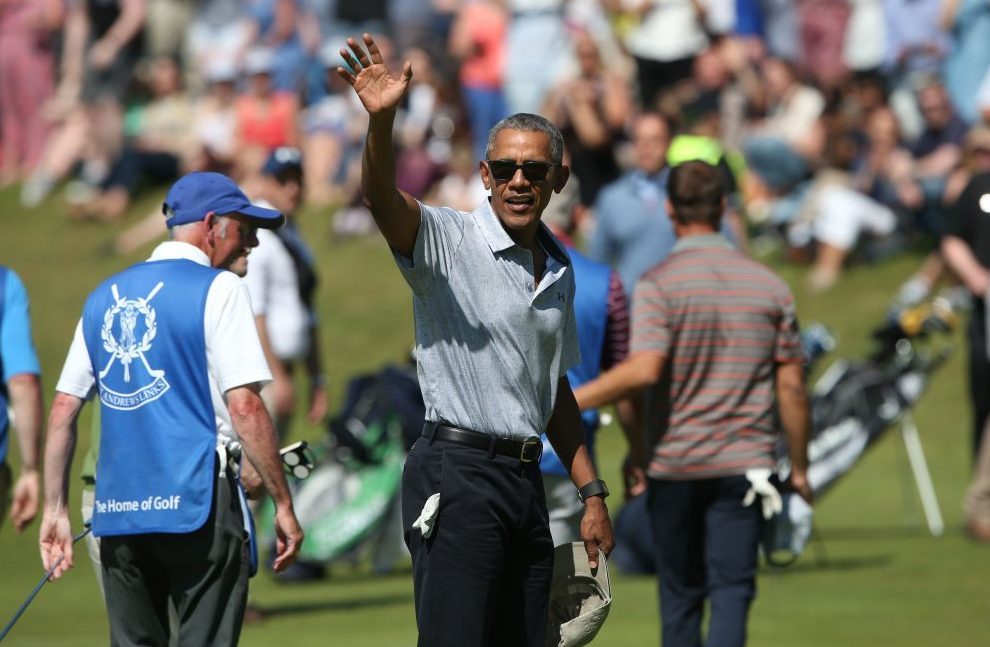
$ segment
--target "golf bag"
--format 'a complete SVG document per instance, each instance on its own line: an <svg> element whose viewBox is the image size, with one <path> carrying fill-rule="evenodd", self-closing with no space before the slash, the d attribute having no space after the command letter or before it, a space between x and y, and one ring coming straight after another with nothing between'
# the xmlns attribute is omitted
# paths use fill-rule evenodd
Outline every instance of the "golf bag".
<svg viewBox="0 0 990 647"><path fill-rule="evenodd" d="M951 354L951 345L946 336L956 324L955 305L948 298L941 297L902 312L873 332L874 350L866 360L854 361L838 359L826 370L811 390L812 432L808 447L808 480L815 497L819 498L855 466L865 452L893 425L914 408L924 392L933 374ZM784 510L768 524L763 544L765 554L771 563L782 564L796 559L803 550L811 531L812 509L797 495L791 492L783 494ZM783 438L777 452L778 460L777 479L785 484L791 474L786 442Z"/></svg>
<svg viewBox="0 0 990 647"><path fill-rule="evenodd" d="M289 570L285 579L313 579L320 576L325 566L341 559L355 560L369 552L375 572L387 572L402 553L401 511L399 504L400 480L406 452L422 429L425 411L414 367L389 365L377 373L359 376L349 382L342 411L329 422L325 446L313 449L318 459L316 467L306 480L293 484L293 498L296 515L307 536L298 556L303 569Z"/></svg>

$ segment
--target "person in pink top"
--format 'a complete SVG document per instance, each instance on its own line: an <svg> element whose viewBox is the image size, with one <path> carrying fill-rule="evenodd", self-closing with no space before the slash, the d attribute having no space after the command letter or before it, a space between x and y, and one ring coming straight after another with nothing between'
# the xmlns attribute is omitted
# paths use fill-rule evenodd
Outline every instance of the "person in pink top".
<svg viewBox="0 0 990 647"><path fill-rule="evenodd" d="M273 89L271 75L274 61L270 50L258 48L249 52L245 60L245 70L249 78L248 92L237 98L234 108L237 122L238 138L242 148L239 155L235 156L235 165L239 166L239 176L251 176L258 172L270 153L281 146L298 146L298 101L292 93L278 92Z"/></svg>
<svg viewBox="0 0 990 647"><path fill-rule="evenodd" d="M475 159L483 159L487 144L487 135L491 127L509 114L502 89L505 60L505 42L508 19L504 6L493 0L469 0L461 5L452 28L449 45L450 53L461 60L460 79L462 93L469 117Z"/></svg>
<svg viewBox="0 0 990 647"><path fill-rule="evenodd" d="M54 92L54 48L56 32L60 29L64 18L64 6L60 0L0 0L0 141L2 145L0 169L0 187L22 179L33 169L41 155L50 128L43 116L42 107Z"/></svg>

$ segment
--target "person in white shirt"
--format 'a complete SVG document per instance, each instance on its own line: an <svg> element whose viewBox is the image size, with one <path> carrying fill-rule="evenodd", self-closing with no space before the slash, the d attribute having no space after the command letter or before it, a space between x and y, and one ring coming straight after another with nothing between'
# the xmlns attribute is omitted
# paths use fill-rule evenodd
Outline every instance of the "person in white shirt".
<svg viewBox="0 0 990 647"><path fill-rule="evenodd" d="M293 221L302 201L304 180L302 158L299 149L283 147L272 152L262 170L262 179L255 193L262 203L267 202L286 216L287 224L278 230L258 230L259 245L252 253L244 280L249 290L260 338L273 375L273 381L263 389L261 394L275 422L280 436L285 436L295 409L296 397L293 376L294 366L300 363L305 367L309 383L307 420L316 425L327 413L326 379L323 371L320 353L318 321L314 308L314 296L317 279L313 255Z"/></svg>

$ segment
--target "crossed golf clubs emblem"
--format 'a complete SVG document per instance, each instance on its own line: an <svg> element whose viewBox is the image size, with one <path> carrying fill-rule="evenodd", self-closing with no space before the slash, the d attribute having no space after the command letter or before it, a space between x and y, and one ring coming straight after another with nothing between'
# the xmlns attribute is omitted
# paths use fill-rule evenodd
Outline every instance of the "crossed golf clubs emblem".
<svg viewBox="0 0 990 647"><path fill-rule="evenodd" d="M165 284L159 281L145 298L133 299L121 298L116 283L111 286L114 303L106 312L101 333L104 349L112 355L99 375L101 380L108 375L115 362L119 360L124 370L124 382L130 383L130 365L136 359L140 359L148 373L155 379L164 376L164 371L151 368L144 354L151 349L151 343L157 334L156 313L149 303ZM140 341L136 339L135 330L139 315L143 316L146 329ZM121 333L119 341L113 334L113 322L119 314Z"/></svg>

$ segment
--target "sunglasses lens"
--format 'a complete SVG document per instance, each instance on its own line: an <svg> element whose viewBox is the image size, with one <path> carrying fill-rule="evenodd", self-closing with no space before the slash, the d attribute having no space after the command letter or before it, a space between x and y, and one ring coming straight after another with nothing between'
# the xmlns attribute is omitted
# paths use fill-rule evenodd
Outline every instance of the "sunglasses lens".
<svg viewBox="0 0 990 647"><path fill-rule="evenodd" d="M545 162L527 161L522 164L524 177L530 182L541 182L546 179L551 165Z"/></svg>
<svg viewBox="0 0 990 647"><path fill-rule="evenodd" d="M535 161L526 161L519 165L514 162L506 160L489 160L488 164L493 177L499 181L507 181L513 178L517 169L522 168L523 174L527 181L535 183L544 181L547 177L551 164L545 162Z"/></svg>
<svg viewBox="0 0 990 647"><path fill-rule="evenodd" d="M504 181L511 180L515 173L516 169L516 164L513 162L501 160L502 161L497 160L495 161L489 161L489 167L496 180Z"/></svg>
<svg viewBox="0 0 990 647"><path fill-rule="evenodd" d="M298 479L304 479L308 477L311 470L307 466L300 464L292 468L292 475Z"/></svg>

